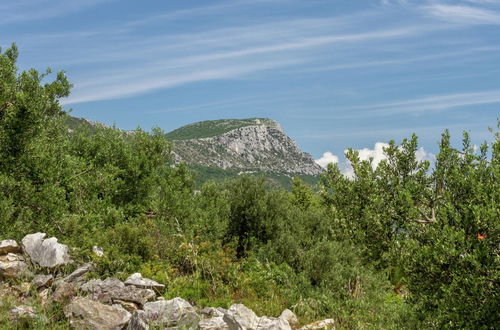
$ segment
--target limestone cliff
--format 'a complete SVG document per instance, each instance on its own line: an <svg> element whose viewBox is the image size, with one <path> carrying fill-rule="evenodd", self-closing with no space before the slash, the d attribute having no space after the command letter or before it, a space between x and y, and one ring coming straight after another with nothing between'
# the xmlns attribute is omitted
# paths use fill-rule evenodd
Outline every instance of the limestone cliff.
<svg viewBox="0 0 500 330"><path fill-rule="evenodd" d="M243 171L258 171L293 174L317 175L322 172L322 168L316 164L310 155L300 150L294 141L286 135L280 125L271 119L256 119L206 121L186 126L169 133L174 145L173 151L175 162L184 162L188 164L219 167L225 169L235 169ZM203 137L195 137L197 132Z"/></svg>

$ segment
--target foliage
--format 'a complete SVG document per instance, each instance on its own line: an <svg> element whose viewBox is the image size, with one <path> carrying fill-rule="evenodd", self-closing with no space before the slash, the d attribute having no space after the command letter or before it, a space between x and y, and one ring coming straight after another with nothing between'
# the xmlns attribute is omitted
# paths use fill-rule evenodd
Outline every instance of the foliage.
<svg viewBox="0 0 500 330"><path fill-rule="evenodd" d="M69 94L70 85L62 72L51 83L42 83L49 76L32 70L18 73L16 66L17 50L14 46L0 54L0 239L11 238L19 239L29 232L43 231L74 247L71 254L77 262L92 261L97 265L94 276L115 276L123 279L136 270L167 285L166 298L181 296L200 305L218 305L226 307L240 301L260 314L276 316L285 308L292 308L303 323L332 316L340 328L495 328L499 306L499 159L500 145L498 133L490 145L485 143L476 150L465 133L461 152L452 148L448 132L443 133L436 165L416 160L417 136L406 139L399 145L392 141L385 151L387 158L375 168L352 150L346 154L356 174L353 180L345 178L336 166L329 166L317 187L312 187L302 178L291 179L289 191L261 176L214 174L225 180L208 180L200 187L196 185L196 174L185 165L173 166L169 163L170 143L161 130L124 132L116 129L73 122L62 110L58 99ZM25 326L63 328L67 325L59 309L45 312L49 321ZM182 137L211 132L216 128L190 127ZM9 302L0 306L0 322L6 322ZM95 244L105 250L105 257L97 257L90 252Z"/></svg>

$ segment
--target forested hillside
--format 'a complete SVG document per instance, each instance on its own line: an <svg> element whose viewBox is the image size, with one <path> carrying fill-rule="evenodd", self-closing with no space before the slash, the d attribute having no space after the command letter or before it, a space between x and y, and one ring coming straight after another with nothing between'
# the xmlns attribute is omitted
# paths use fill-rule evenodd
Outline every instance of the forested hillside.
<svg viewBox="0 0 500 330"><path fill-rule="evenodd" d="M270 185L260 176L242 176L221 182L207 182L196 193L192 173L185 165L169 166L171 142L159 128L150 133L137 129L133 135L107 127L77 125L68 133L67 116L58 101L70 93L71 85L62 71L52 78L49 71L42 74L34 70L19 72L16 67L17 49L13 46L0 53L0 239L20 239L29 233L44 232L73 248L72 255L76 262L94 262L95 268L87 277L115 276L123 280L136 271L167 286L163 294L167 299L179 296L196 305L227 307L239 301L260 314L276 316L285 308L291 309L302 323L333 317L338 329L452 328L493 329L498 326L500 305L499 239L500 221L500 134L492 129L490 141L476 148L464 132L462 148L451 146L448 131L439 136L440 148L435 165L416 161L417 137L412 136L398 144L392 141L386 151L387 158L374 170L369 161L361 161L354 150L347 154L355 173L354 179L346 179L334 164L322 176L315 191L297 177L290 191ZM52 328L68 326L58 304L44 311L46 317L39 327ZM14 327L7 315L9 306L0 304L0 325L5 328ZM104 255L97 258L92 252L92 246L102 247ZM68 273L76 267L71 265L53 272Z"/></svg>

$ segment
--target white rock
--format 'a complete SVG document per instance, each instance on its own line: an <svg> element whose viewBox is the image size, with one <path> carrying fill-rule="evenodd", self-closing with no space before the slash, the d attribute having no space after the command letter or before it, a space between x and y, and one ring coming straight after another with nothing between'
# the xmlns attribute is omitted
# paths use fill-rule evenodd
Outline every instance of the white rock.
<svg viewBox="0 0 500 330"><path fill-rule="evenodd" d="M10 254L0 256L0 277L16 279L19 279L24 277L28 277L32 275L29 269L29 266L24 262L24 258L20 255L12 253L8 253Z"/></svg>
<svg viewBox="0 0 500 330"><path fill-rule="evenodd" d="M47 287L51 285L53 280L53 276L51 275L45 275L41 274L35 276L31 283L37 288Z"/></svg>
<svg viewBox="0 0 500 330"><path fill-rule="evenodd" d="M120 306L110 306L84 298L77 298L64 308L64 312L67 318L69 318L71 327L79 329L120 330L124 328L131 318L131 314Z"/></svg>
<svg viewBox="0 0 500 330"><path fill-rule="evenodd" d="M242 304L233 304L228 310L223 319L227 324L230 330L237 330L256 329L259 319L253 311Z"/></svg>
<svg viewBox="0 0 500 330"><path fill-rule="evenodd" d="M68 248L66 245L58 243L57 238L53 237L46 239L43 238L47 235L44 233L36 233L27 235L23 238L22 243L24 251L30 256L32 262L37 264L42 267L52 268L69 263L71 261L68 252Z"/></svg>
<svg viewBox="0 0 500 330"><path fill-rule="evenodd" d="M11 319L17 320L24 319L35 319L37 316L35 309L30 306L22 305L16 307L11 310L10 311L10 315Z"/></svg>
<svg viewBox="0 0 500 330"><path fill-rule="evenodd" d="M289 323L289 325L293 327L298 325L299 323L299 321L296 315L290 310L285 308L279 317L285 320Z"/></svg>
<svg viewBox="0 0 500 330"><path fill-rule="evenodd" d="M149 327L146 314L143 310L138 310L133 312L132 317L126 329L127 330L149 330Z"/></svg>
<svg viewBox="0 0 500 330"><path fill-rule="evenodd" d="M317 321L301 328L298 330L306 330L325 329L335 329L335 323L333 319L324 319L326 320Z"/></svg>
<svg viewBox="0 0 500 330"><path fill-rule="evenodd" d="M164 289L165 285L157 283L156 281L149 279L141 277L143 276L139 273L134 273L128 277L124 283L126 284L124 285L133 285L140 288L159 289Z"/></svg>
<svg viewBox="0 0 500 330"><path fill-rule="evenodd" d="M175 327L185 328L194 327L198 324L200 317L190 303L181 298L178 297L170 300L151 302L144 304L144 310L146 313L148 320L150 320L152 324L156 326Z"/></svg>
<svg viewBox="0 0 500 330"><path fill-rule="evenodd" d="M259 318L258 323L256 329L261 330L291 330L291 327L286 319L263 316L263 317Z"/></svg>
<svg viewBox="0 0 500 330"><path fill-rule="evenodd" d="M2 255L10 253L17 253L21 252L21 249L17 242L14 240L2 240L4 241L0 241L0 255Z"/></svg>
<svg viewBox="0 0 500 330"><path fill-rule="evenodd" d="M228 326L221 316L217 316L219 317L215 317L202 320L199 322L198 327L199 330L229 330Z"/></svg>

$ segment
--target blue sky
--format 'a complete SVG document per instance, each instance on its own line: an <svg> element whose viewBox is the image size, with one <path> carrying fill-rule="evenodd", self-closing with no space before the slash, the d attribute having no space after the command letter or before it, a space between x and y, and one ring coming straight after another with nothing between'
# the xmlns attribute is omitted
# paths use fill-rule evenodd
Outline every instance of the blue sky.
<svg viewBox="0 0 500 330"><path fill-rule="evenodd" d="M19 0L0 2L0 45L5 48L15 41L20 49L19 68L65 70L74 85L72 95L62 102L74 115L115 125L124 129L162 127L166 132L193 121L226 118L267 117L277 120L302 149L310 153L317 159L327 152L323 161L339 159L347 147L364 150L366 155L377 156L377 142L399 141L415 132L419 137L424 157L436 152L440 133L446 128L450 129L458 146L462 129L470 132L475 143L492 138L486 127L495 125L500 112L500 0L305 0L157 1L103 0Z"/></svg>

